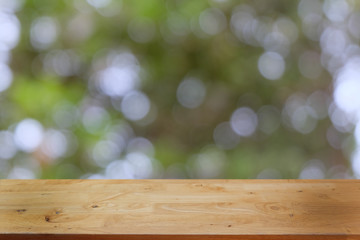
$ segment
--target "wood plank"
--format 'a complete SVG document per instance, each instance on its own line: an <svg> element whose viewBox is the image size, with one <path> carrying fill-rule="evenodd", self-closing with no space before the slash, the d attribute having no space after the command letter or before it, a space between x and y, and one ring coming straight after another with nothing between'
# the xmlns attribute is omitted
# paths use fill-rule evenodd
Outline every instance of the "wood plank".
<svg viewBox="0 0 360 240"><path fill-rule="evenodd" d="M190 240L201 239L255 239L360 239L360 180L354 180L0 180L0 239L128 239L132 240L145 239L186 239Z"/></svg>

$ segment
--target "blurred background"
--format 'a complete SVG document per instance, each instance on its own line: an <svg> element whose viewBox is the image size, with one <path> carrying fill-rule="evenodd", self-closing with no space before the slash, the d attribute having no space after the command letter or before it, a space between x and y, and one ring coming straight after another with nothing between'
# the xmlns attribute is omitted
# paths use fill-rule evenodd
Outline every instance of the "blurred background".
<svg viewBox="0 0 360 240"><path fill-rule="evenodd" d="M64 0L60 1L30 0L0 0L0 178L91 178L95 179L174 178L360 178L360 2L353 0L305 0L297 1L275 0L252 0L246 1L224 0L173 0L169 1L153 0L139 1L121 0Z"/></svg>

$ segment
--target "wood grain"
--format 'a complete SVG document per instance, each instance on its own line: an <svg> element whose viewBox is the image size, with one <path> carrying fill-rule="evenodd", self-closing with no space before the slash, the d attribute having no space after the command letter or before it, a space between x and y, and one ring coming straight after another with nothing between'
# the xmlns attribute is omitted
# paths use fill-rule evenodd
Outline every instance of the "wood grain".
<svg viewBox="0 0 360 240"><path fill-rule="evenodd" d="M168 239L181 240L210 239L214 240L227 239L295 239L360 239L360 180L354 180L0 180L0 239L128 239L133 240L146 239Z"/></svg>

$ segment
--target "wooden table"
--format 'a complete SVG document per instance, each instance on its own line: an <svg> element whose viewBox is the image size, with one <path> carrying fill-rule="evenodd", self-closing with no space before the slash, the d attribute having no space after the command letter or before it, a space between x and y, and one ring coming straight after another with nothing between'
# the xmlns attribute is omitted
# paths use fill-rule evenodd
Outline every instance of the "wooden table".
<svg viewBox="0 0 360 240"><path fill-rule="evenodd" d="M303 240L310 239L360 239L360 180L355 180L0 180L0 239L113 239L148 240L153 239L186 240L205 239L217 240L224 239L278 239L282 240L289 239Z"/></svg>

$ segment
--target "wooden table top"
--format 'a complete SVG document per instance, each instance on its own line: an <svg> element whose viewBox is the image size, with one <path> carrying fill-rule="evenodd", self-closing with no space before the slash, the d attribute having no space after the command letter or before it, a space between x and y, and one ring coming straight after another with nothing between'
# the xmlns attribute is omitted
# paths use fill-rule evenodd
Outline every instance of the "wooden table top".
<svg viewBox="0 0 360 240"><path fill-rule="evenodd" d="M131 239L136 240L145 239L213 239L360 239L360 180L167 180L163 180L0 180L0 239Z"/></svg>

